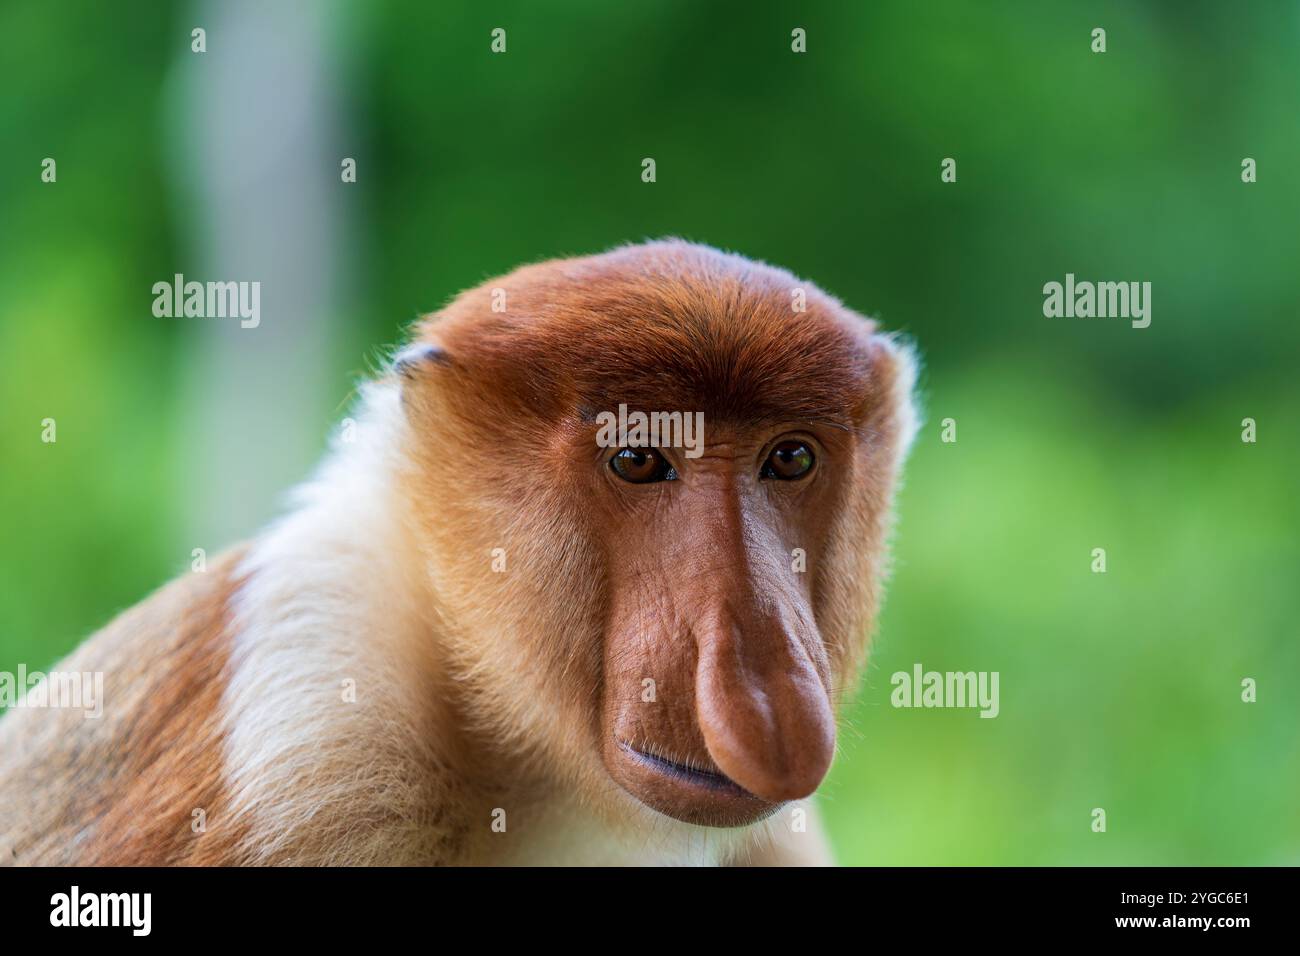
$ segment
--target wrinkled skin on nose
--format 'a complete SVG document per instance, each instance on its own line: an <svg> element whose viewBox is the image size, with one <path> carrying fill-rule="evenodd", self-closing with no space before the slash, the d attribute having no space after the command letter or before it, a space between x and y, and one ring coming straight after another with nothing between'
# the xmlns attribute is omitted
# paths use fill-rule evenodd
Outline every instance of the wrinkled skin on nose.
<svg viewBox="0 0 1300 956"><path fill-rule="evenodd" d="M746 790L768 801L781 802L803 798L814 791L828 770L834 750L835 726L826 685L813 656L820 650L813 635L788 626L777 613L764 613L752 604L739 610L729 605L696 630L698 661L696 673L696 715L709 755L725 775Z"/></svg>

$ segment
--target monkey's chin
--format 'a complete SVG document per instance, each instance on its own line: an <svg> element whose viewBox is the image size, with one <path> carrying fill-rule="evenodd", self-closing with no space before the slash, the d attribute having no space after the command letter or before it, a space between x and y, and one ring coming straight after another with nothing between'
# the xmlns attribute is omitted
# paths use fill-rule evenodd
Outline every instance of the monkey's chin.
<svg viewBox="0 0 1300 956"><path fill-rule="evenodd" d="M761 798L741 787L722 774L696 770L635 748L627 742L611 738L604 754L607 771L622 788L651 809L680 821L697 825L722 828L742 827L759 822L777 812L781 805Z"/></svg>

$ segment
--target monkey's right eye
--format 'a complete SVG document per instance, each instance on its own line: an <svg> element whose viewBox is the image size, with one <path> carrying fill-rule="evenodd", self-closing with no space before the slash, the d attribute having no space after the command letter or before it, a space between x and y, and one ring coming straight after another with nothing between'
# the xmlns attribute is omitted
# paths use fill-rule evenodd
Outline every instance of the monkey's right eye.
<svg viewBox="0 0 1300 956"><path fill-rule="evenodd" d="M677 480L678 476L674 469L662 455L649 448L623 448L610 459L610 468L624 481L638 484L662 481Z"/></svg>

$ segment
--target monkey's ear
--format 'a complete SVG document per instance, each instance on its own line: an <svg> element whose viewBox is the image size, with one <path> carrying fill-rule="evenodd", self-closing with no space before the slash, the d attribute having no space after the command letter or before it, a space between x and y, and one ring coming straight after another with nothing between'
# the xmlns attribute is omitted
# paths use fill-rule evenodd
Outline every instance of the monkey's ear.
<svg viewBox="0 0 1300 956"><path fill-rule="evenodd" d="M405 348L395 356L392 366L392 371L401 380L406 381L414 379L431 367L451 365L451 357L441 346L426 342L417 342Z"/></svg>
<svg viewBox="0 0 1300 956"><path fill-rule="evenodd" d="M900 458L905 457L912 444L921 424L921 415L917 393L920 359L914 343L904 335L873 330L869 340L874 374L884 386L884 404L889 410L898 443Z"/></svg>

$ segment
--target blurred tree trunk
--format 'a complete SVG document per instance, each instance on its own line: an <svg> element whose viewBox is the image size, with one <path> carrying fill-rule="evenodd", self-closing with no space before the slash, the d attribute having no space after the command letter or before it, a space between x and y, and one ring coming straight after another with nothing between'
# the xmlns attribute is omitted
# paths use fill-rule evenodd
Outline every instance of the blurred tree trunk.
<svg viewBox="0 0 1300 956"><path fill-rule="evenodd" d="M339 254L344 231L339 161L353 152L341 146L341 100L334 4L309 0L206 0L179 18L177 43L184 43L173 107L182 230L186 230L185 279L261 282L260 325L241 329L239 319L187 319L182 410L182 487L189 489L186 546L206 548L209 554L251 533L278 509L284 490L304 477L320 453L329 420L343 396L336 383L346 260ZM190 30L205 28L207 53L190 51Z"/></svg>

